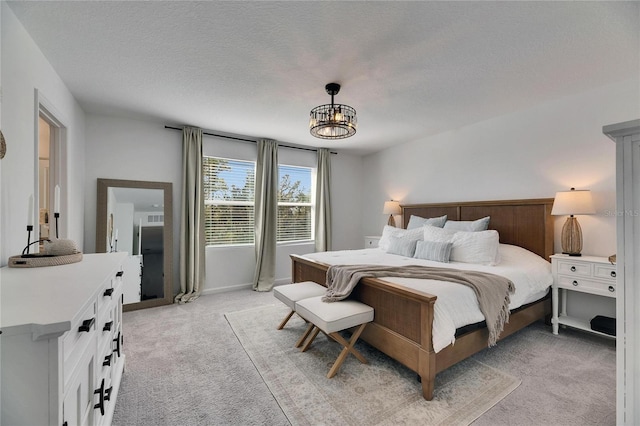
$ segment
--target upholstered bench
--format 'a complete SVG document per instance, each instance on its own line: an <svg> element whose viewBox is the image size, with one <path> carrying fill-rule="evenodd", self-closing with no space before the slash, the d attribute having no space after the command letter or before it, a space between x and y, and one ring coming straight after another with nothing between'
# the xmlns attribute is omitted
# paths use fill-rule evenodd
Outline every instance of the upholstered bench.
<svg viewBox="0 0 640 426"><path fill-rule="evenodd" d="M352 300L345 300L327 303L322 301L322 296L301 299L295 303L295 312L310 323L305 333L299 342L305 342L301 349L302 353L307 350L320 330L343 346L343 348L326 377L333 378L349 353L353 354L358 360L365 364L367 363L366 359L353 347L367 324L374 319L374 309L366 304ZM353 333L348 343L338 332L357 326L358 327Z"/></svg>
<svg viewBox="0 0 640 426"><path fill-rule="evenodd" d="M324 295L326 291L326 287L311 281L302 282L277 286L273 288L273 293L276 298L281 301L291 309L290 313L282 321L277 328L279 330L283 328L295 312L295 302L304 299Z"/></svg>

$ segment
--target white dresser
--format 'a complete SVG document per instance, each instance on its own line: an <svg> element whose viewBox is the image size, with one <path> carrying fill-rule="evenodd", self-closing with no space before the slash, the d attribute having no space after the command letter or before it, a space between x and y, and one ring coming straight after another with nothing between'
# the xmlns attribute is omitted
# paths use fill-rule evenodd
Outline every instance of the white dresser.
<svg viewBox="0 0 640 426"><path fill-rule="evenodd" d="M1 412L0 423L4 425L110 425L124 367L125 358L122 348L122 265L127 253L85 254L82 261L74 264L35 268L0 268L0 296L1 302L0 325Z"/></svg>

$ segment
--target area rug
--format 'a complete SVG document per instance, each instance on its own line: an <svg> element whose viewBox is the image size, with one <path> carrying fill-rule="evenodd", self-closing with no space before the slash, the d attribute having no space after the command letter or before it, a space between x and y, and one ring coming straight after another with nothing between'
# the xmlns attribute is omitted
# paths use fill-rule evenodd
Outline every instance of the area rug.
<svg viewBox="0 0 640 426"><path fill-rule="evenodd" d="M294 345L306 328L304 321L294 315L283 330L275 329L289 311L284 305L277 304L224 314L241 344L292 425L386 425L409 424L434 425L468 425L497 403L520 385L520 380L487 365L468 359L437 375L433 401L427 401L422 398L420 384L415 373L364 342L360 341L355 346L370 363L363 364L350 354L336 376L327 380L326 375L341 350L340 345L320 334L306 352L302 353Z"/></svg>

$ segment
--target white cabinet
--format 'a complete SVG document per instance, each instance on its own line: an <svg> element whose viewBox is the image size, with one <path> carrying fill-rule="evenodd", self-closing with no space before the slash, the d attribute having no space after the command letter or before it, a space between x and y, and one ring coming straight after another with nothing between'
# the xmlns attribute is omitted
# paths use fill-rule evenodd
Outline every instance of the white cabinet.
<svg viewBox="0 0 640 426"><path fill-rule="evenodd" d="M611 298L616 298L616 266L611 264L607 258L591 256L574 257L560 254L551 255L553 279L552 302L553 318L552 316L553 333L558 335L558 328L560 324L580 329L604 336L613 337L591 329L590 322L570 315L567 311L567 301L568 293L574 291ZM563 294L559 301L559 292Z"/></svg>
<svg viewBox="0 0 640 426"><path fill-rule="evenodd" d="M126 253L84 255L82 262L66 265L35 268L0 268L1 311L0 315L1 425L109 425L111 421L125 360L122 345L122 267Z"/></svg>
<svg viewBox="0 0 640 426"><path fill-rule="evenodd" d="M365 236L365 239L364 244L365 248L377 248L381 237L379 236Z"/></svg>
<svg viewBox="0 0 640 426"><path fill-rule="evenodd" d="M602 132L616 142L616 172L617 262L618 269L617 280L617 327L620 331L617 337L617 425L640 425L640 313L637 308L640 304L640 288L637 283L640 278L640 216L640 120L631 121L604 126Z"/></svg>

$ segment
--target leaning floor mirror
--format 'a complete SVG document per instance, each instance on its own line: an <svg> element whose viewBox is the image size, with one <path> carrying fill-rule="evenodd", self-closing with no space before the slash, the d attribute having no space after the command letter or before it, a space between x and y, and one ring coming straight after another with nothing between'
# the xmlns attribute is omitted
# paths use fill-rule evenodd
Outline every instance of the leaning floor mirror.
<svg viewBox="0 0 640 426"><path fill-rule="evenodd" d="M107 179L97 179L96 249L96 253L115 252L125 252L129 254L124 266L123 285L124 310L128 311L173 303L172 268L173 239L172 230L172 183Z"/></svg>

